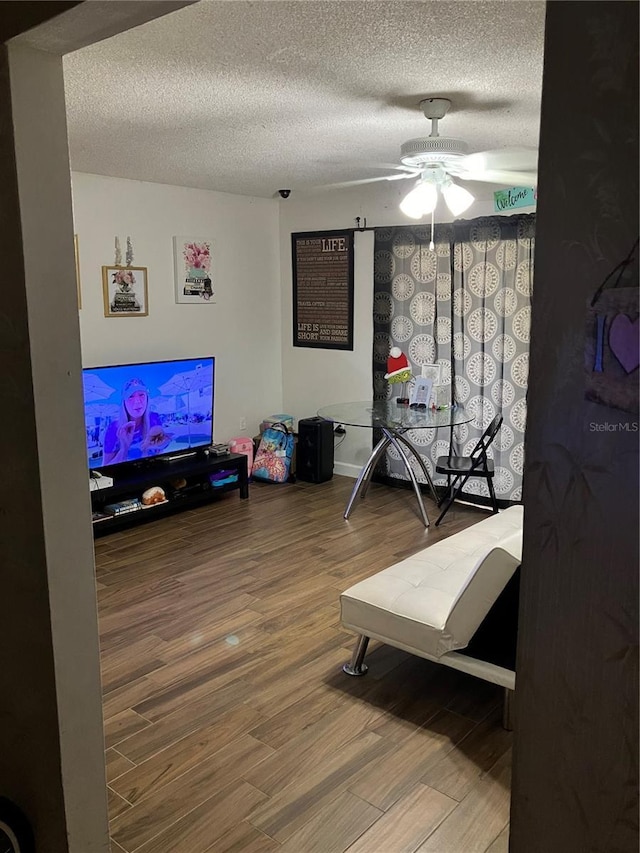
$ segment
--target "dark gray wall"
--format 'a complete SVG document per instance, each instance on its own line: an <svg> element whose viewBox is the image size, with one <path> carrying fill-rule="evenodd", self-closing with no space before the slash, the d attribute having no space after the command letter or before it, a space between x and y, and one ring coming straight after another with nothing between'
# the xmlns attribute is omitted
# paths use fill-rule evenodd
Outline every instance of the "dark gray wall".
<svg viewBox="0 0 640 853"><path fill-rule="evenodd" d="M547 12L541 131L539 189L524 494L525 528L516 697L516 721L511 836L511 853L637 853L638 682L637 677L638 600L638 431L638 416L585 401L584 361L586 305L610 271L627 255L638 233L638 4L634 2L549 2Z"/></svg>
<svg viewBox="0 0 640 853"><path fill-rule="evenodd" d="M33 827L38 853L105 853L109 850L95 586L82 409L81 360L73 253L73 223L61 53L88 41L136 25L185 4L170 2L82 3L0 3L0 252L6 268L0 303L0 393L4 414L5 453L0 508L0 798L8 798L22 809ZM3 42L28 29L26 38L7 47Z"/></svg>
<svg viewBox="0 0 640 853"><path fill-rule="evenodd" d="M11 415L12 424L3 472L3 486L0 498L0 620L3 628L0 644L0 794L17 803L37 829L44 850L67 851L67 846L55 675L45 538L43 525L30 348L16 170L13 143L11 101L6 47L0 45L0 122L5 131L0 134L0 165L3 190L0 196L0 249L8 269L13 271L9 282L5 282L0 310L0 396Z"/></svg>
<svg viewBox="0 0 640 853"><path fill-rule="evenodd" d="M61 2L59 0L4 0L0 5L0 40L4 42L64 12L78 5L78 2Z"/></svg>

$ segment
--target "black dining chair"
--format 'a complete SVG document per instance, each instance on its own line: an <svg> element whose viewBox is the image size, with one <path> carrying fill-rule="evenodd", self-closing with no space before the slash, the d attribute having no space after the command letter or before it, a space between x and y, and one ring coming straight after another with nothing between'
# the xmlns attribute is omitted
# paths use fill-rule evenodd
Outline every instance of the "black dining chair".
<svg viewBox="0 0 640 853"><path fill-rule="evenodd" d="M473 450L470 456L457 456L453 455L438 457L436 464L436 472L447 475L449 479L448 490L443 502L444 506L435 524L439 525L446 513L462 490L469 478L478 477L486 479L493 507L493 513L499 512L493 483L494 471L494 463L487 455L487 450L495 438L503 422L502 414L497 414L488 426Z"/></svg>

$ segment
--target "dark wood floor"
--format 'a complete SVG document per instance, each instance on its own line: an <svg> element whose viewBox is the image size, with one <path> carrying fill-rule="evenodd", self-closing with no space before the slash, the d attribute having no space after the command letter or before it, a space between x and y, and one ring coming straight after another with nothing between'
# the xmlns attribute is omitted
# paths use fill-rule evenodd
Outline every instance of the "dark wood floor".
<svg viewBox="0 0 640 853"><path fill-rule="evenodd" d="M371 646L368 676L350 679L340 668L350 656L354 638L339 626L339 593L351 584L486 516L480 511L456 506L441 527L423 530L411 492L374 485L346 523L341 516L354 481L337 476L325 484L252 485L248 502L232 493L211 505L96 540L96 553L112 850L129 853L272 853L503 853L507 852L511 736L500 726L500 689L385 646ZM435 506L427 501L430 517L435 520Z"/></svg>

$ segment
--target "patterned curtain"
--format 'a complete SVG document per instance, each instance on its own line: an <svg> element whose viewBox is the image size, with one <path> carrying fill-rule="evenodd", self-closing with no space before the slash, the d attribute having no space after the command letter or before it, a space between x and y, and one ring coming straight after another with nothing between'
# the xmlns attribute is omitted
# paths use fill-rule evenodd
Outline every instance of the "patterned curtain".
<svg viewBox="0 0 640 853"><path fill-rule="evenodd" d="M434 475L436 457L448 454L451 438L454 452L468 455L495 414L501 412L505 421L491 449L496 471L494 483L498 500L504 504L521 500L529 352L529 339L535 235L535 214L488 217L436 226L434 235L435 251L429 251L430 228L423 225L375 229L373 382L375 400L398 396L398 386L391 386L384 378L389 349L396 345L408 356L414 375L420 375L422 364L440 364L444 396L463 405L474 419L452 430L415 430L408 435ZM393 448L388 451L383 479L407 480L403 467ZM486 482L473 478L465 488L466 497L478 503L489 503ZM434 482L444 485L447 478L434 476ZM416 478L425 480L416 464Z"/></svg>

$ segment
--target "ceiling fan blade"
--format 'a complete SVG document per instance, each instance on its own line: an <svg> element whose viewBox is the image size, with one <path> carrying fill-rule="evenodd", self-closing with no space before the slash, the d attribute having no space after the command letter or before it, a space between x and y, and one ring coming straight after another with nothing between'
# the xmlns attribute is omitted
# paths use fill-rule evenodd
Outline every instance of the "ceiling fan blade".
<svg viewBox="0 0 640 853"><path fill-rule="evenodd" d="M324 165L346 168L350 168L354 170L388 170L408 172L419 174L420 170L414 167L396 162L395 163L389 162L364 160L360 159L359 160L347 161L343 160L337 161L322 161Z"/></svg>
<svg viewBox="0 0 640 853"><path fill-rule="evenodd" d="M366 168L379 169L389 169L411 173L411 175L419 176L421 170L414 167L408 166L402 164L382 163L375 163L367 162L360 165Z"/></svg>
<svg viewBox="0 0 640 853"><path fill-rule="evenodd" d="M534 172L519 172L506 170L490 169L492 170L472 171L455 170L451 172L456 178L467 181L475 181L506 185L510 186L537 187L537 174Z"/></svg>
<svg viewBox="0 0 640 853"><path fill-rule="evenodd" d="M415 177L414 174L401 173L399 174L375 177L349 181L340 182L329 184L325 184L320 186L314 187L314 190L322 190L337 189L384 181L392 181L405 179Z"/></svg>
<svg viewBox="0 0 640 853"><path fill-rule="evenodd" d="M533 148L513 147L473 153L461 159L457 167L463 171L476 173L492 170L496 171L537 172L538 150Z"/></svg>

